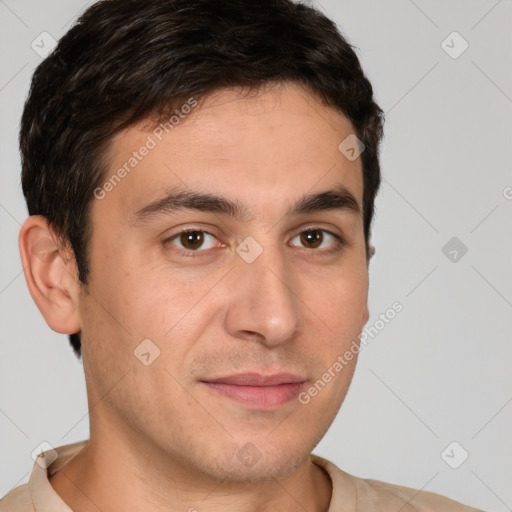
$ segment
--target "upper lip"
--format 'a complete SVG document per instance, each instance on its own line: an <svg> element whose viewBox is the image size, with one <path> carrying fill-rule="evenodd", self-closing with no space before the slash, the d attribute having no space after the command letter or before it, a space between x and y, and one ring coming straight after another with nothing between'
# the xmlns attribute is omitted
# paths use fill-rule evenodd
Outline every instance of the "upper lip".
<svg viewBox="0 0 512 512"><path fill-rule="evenodd" d="M290 384L303 383L306 379L298 375L289 373L279 373L266 375L258 373L244 373L242 374L232 375L215 378L203 379L203 382L212 383L219 383L243 386L273 386L283 384Z"/></svg>

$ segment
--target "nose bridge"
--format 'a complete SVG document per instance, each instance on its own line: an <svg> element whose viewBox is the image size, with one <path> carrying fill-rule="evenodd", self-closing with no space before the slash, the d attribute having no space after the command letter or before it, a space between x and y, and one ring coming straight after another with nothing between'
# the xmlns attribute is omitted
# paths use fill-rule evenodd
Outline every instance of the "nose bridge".
<svg viewBox="0 0 512 512"><path fill-rule="evenodd" d="M278 244L272 243L261 245L253 239L245 239L237 248L238 257L236 261L237 270L233 289L237 291L233 295L226 318L227 328L234 337L257 337L264 343L270 346L277 345L284 342L294 335L299 323L299 313L296 293L294 289L293 275L284 250Z"/></svg>

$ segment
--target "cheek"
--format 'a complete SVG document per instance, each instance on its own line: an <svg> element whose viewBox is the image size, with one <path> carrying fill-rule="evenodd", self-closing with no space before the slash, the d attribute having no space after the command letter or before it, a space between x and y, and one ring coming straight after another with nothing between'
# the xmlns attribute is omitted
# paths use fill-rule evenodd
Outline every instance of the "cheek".
<svg viewBox="0 0 512 512"><path fill-rule="evenodd" d="M338 275L329 280L324 286L309 295L309 303L313 311L317 312L319 318L323 320L337 340L345 340L363 327L364 318L367 302L368 281L366 272L355 269L352 272Z"/></svg>
<svg viewBox="0 0 512 512"><path fill-rule="evenodd" d="M96 252L96 257L91 259L91 266L94 270L90 277L90 293L92 303L87 312L93 321L100 323L102 329L111 332L118 332L120 337L131 340L131 344L146 338L158 337L172 327L172 311L178 312L181 303L177 299L183 292L179 284L174 283L169 274L169 279L155 279L155 272L141 261L137 261L127 250L123 252L121 243L115 256L110 246L106 245L101 253ZM98 246L102 240L97 240Z"/></svg>

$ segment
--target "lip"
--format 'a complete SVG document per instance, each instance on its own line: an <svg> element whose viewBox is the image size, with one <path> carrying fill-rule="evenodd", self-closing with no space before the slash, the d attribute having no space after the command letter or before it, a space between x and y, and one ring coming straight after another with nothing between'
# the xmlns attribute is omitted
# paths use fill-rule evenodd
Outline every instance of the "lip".
<svg viewBox="0 0 512 512"><path fill-rule="evenodd" d="M235 401L249 408L266 410L278 408L296 397L304 383L306 382L306 378L290 373L282 373L267 375L256 373L245 373L243 374L233 375L203 380L200 382L213 391Z"/></svg>
<svg viewBox="0 0 512 512"><path fill-rule="evenodd" d="M254 372L245 373L201 380L202 382L213 383L219 383L243 386L260 386L258 387L274 386L284 384L292 384L301 383L307 380L303 377L289 373L279 373L266 375Z"/></svg>

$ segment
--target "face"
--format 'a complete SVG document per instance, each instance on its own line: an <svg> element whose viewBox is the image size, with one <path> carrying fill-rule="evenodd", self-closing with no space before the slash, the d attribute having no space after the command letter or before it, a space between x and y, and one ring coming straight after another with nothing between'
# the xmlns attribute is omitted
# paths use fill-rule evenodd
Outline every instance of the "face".
<svg viewBox="0 0 512 512"><path fill-rule="evenodd" d="M245 97L235 90L218 91L178 120L168 132L139 124L113 138L104 186L91 205L92 236L89 251L91 272L88 287L79 304L84 366L91 412L91 435L124 442L129 450L179 463L180 467L214 477L236 481L254 481L284 477L304 462L331 424L345 396L353 374L356 357L340 369L335 363L352 345L368 319L367 301L368 277L361 209L363 192L361 159L347 159L337 146L355 130L343 115L320 104L299 86L285 85Z"/></svg>

